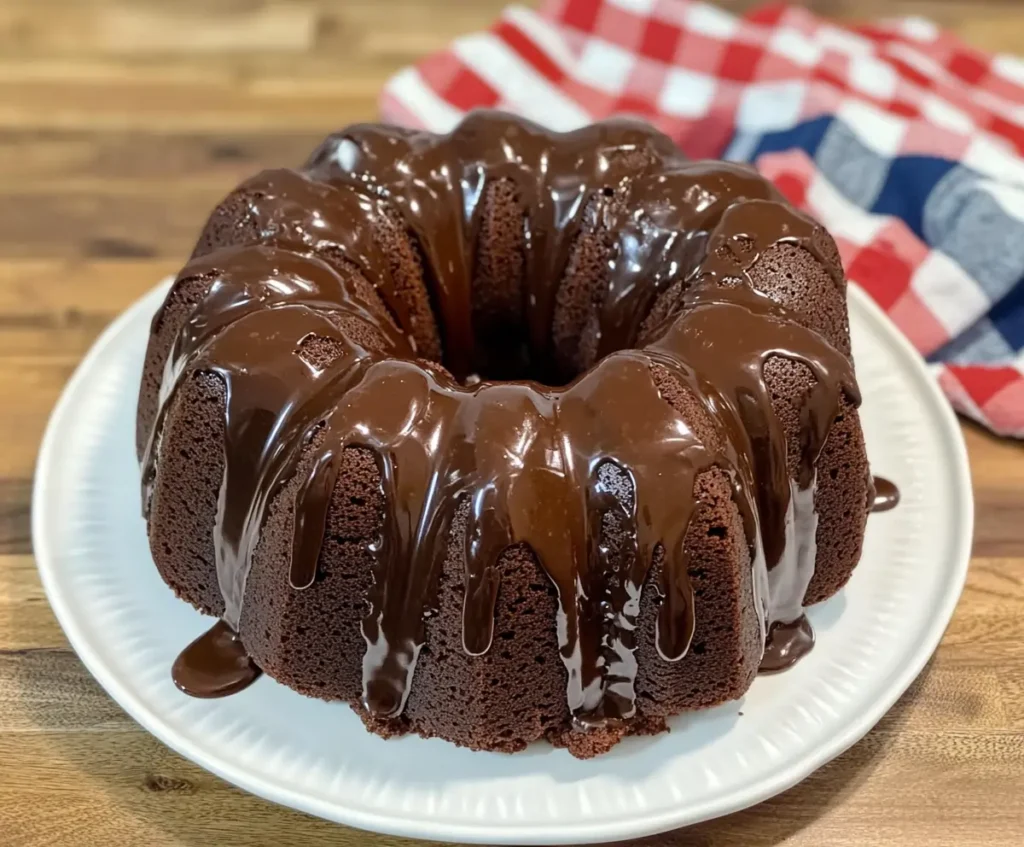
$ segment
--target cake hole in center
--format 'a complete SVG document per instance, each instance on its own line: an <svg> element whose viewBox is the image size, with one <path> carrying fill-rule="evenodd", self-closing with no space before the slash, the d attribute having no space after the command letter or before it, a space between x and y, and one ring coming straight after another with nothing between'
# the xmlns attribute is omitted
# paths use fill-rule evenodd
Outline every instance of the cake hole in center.
<svg viewBox="0 0 1024 847"><path fill-rule="evenodd" d="M550 386L561 386L572 379L558 373L549 357L532 356L526 339L524 330L511 324L492 323L485 331L477 330L477 335L471 373L461 381L469 387L482 381L531 381Z"/></svg>
<svg viewBox="0 0 1024 847"><path fill-rule="evenodd" d="M490 317L485 321L474 321L474 345L469 374L460 378L464 385L471 386L481 381L527 381L549 388L556 389L565 387L597 364L597 360L592 354L576 356L577 361L566 361L566 356L557 354L555 340L551 336L554 330L549 330L548 342L541 350L530 343L529 328L519 315L508 313ZM449 356L446 349L442 364L450 370ZM564 352L565 345L563 340L558 347Z"/></svg>

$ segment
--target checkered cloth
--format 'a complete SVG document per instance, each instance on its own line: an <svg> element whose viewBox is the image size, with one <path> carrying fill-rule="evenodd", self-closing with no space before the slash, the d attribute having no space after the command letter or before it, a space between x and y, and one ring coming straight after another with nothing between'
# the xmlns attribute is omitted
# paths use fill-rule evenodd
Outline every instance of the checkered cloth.
<svg viewBox="0 0 1024 847"><path fill-rule="evenodd" d="M568 129L617 112L643 116L672 137L689 156L737 159L753 163L795 203L817 217L836 238L849 278L873 297L932 364L941 385L957 410L1002 434L1024 437L1024 61L979 53L924 19L910 18L844 29L797 8L771 5L742 18L694 0L552 0L538 12L510 6L488 32L469 35L392 78L381 95L385 119L445 132L473 107L505 108L557 129Z"/></svg>

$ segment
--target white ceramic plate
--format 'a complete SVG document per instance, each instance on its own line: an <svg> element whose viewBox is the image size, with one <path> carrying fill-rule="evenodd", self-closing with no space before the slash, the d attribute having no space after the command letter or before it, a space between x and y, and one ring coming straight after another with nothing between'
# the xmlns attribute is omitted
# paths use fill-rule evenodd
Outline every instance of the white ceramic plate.
<svg viewBox="0 0 1024 847"><path fill-rule="evenodd" d="M972 527L972 500L965 450L955 419L918 355L863 293L851 288L850 312L869 454L875 472L898 482L903 500L897 511L871 516L861 565L843 593L809 612L819 640L811 655L786 674L758 678L744 700L674 721L672 733L651 739L628 739L608 755L584 762L540 743L517 755L471 752L442 741L408 737L388 742L368 733L347 706L307 699L265 677L237 696L215 701L194 700L176 691L168 672L177 653L210 623L166 589L151 562L139 502L138 470L133 449L136 395L150 319L167 289L162 285L135 304L106 331L80 366L52 415L39 458L33 502L33 534L37 562L50 601L68 638L91 673L126 711L171 748L236 785L274 801L353 826L406 836L488 843L578 843L622 839L663 831L744 808L785 790L860 739L908 687L939 643L965 581Z"/></svg>

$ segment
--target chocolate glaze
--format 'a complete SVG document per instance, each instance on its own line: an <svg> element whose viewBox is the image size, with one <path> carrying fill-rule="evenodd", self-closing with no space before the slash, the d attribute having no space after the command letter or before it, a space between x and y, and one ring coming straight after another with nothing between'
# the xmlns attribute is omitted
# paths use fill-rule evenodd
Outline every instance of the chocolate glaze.
<svg viewBox="0 0 1024 847"><path fill-rule="evenodd" d="M870 490L871 496L870 511L874 513L889 511L898 505L900 498L900 492L895 484L884 478L876 476L872 478L872 485Z"/></svg>
<svg viewBox="0 0 1024 847"><path fill-rule="evenodd" d="M770 629L759 671L759 673L768 674L783 671L789 668L810 652L813 647L815 638L810 622L804 614L791 623L777 622Z"/></svg>
<svg viewBox="0 0 1024 847"><path fill-rule="evenodd" d="M215 698L237 693L250 685L261 675L261 671L250 659L238 635L223 621L218 621L213 627L195 640L179 655L172 668L172 679L179 689L192 696L202 698Z"/></svg>
<svg viewBox="0 0 1024 847"><path fill-rule="evenodd" d="M165 410L183 378L199 370L218 374L226 388L225 468L216 527L216 557L226 625L237 629L252 555L271 500L310 450L312 467L297 489L290 581L298 591L314 583L325 521L344 447L358 445L374 450L387 503L364 620L364 705L375 717L396 717L404 707L424 637L424 619L437 609L436 586L453 517L462 502L470 502L465 548L464 648L473 655L490 649L502 549L523 541L532 548L559 592L558 632L571 714L581 728L634 714L635 634L640 592L657 547L665 550L656 646L664 661L677 661L688 652L696 618L684 537L695 509L694 479L714 466L729 476L749 544L761 634L808 631L801 604L815 564L815 463L844 396L859 402L851 363L801 318L754 291L747 273L760 254L782 241L806 248L842 283L841 272L819 253L820 227L785 203L768 182L744 166L686 161L668 139L643 124L614 120L562 135L510 116L476 113L446 137L367 124L328 138L302 172L268 171L240 188L258 243L216 251L189 264L178 279L209 278L209 291L184 326L167 360L158 413L143 461L144 502L148 502ZM527 246L522 309L533 372L542 373L550 355L554 299L587 205L621 189L629 213L606 209L617 242L600 322L599 362L562 388L526 381L467 380L477 368L470 293L481 196L489 180L511 178L520 195ZM424 255L443 340L445 369L416 359L409 320L374 232L397 209ZM803 362L816 378L802 409L803 430L795 479L787 470L787 441L761 370L772 355ZM706 410L722 446L712 451L660 396L650 368L664 366ZM688 281L668 319L637 339L655 297L679 279ZM622 552L611 558L599 538L602 515L617 512L626 531ZM626 474L636 495L628 506L601 480L606 463ZM302 348L315 337L336 351L328 365L313 366ZM365 297L352 281L351 266L374 284L380 299ZM765 655L770 665L782 650L776 636ZM184 666L200 655L190 648L178 662Z"/></svg>

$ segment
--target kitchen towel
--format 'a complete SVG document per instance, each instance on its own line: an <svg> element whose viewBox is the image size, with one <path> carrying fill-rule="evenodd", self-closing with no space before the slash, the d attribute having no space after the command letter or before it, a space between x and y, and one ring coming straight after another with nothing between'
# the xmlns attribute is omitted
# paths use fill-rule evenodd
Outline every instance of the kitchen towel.
<svg viewBox="0 0 1024 847"><path fill-rule="evenodd" d="M537 11L510 6L488 31L459 37L447 48L396 74L383 90L381 106L385 120L435 131L449 131L467 111L479 107L508 109L555 129L569 129L622 112L645 118L672 137L690 157L725 158L752 163L794 203L816 217L835 236L849 277L882 307L930 363L956 410L1003 435L1024 437L1024 60L976 51L924 18L904 18L848 27L824 20L802 8L770 4L742 18L695 0L551 0Z"/></svg>

